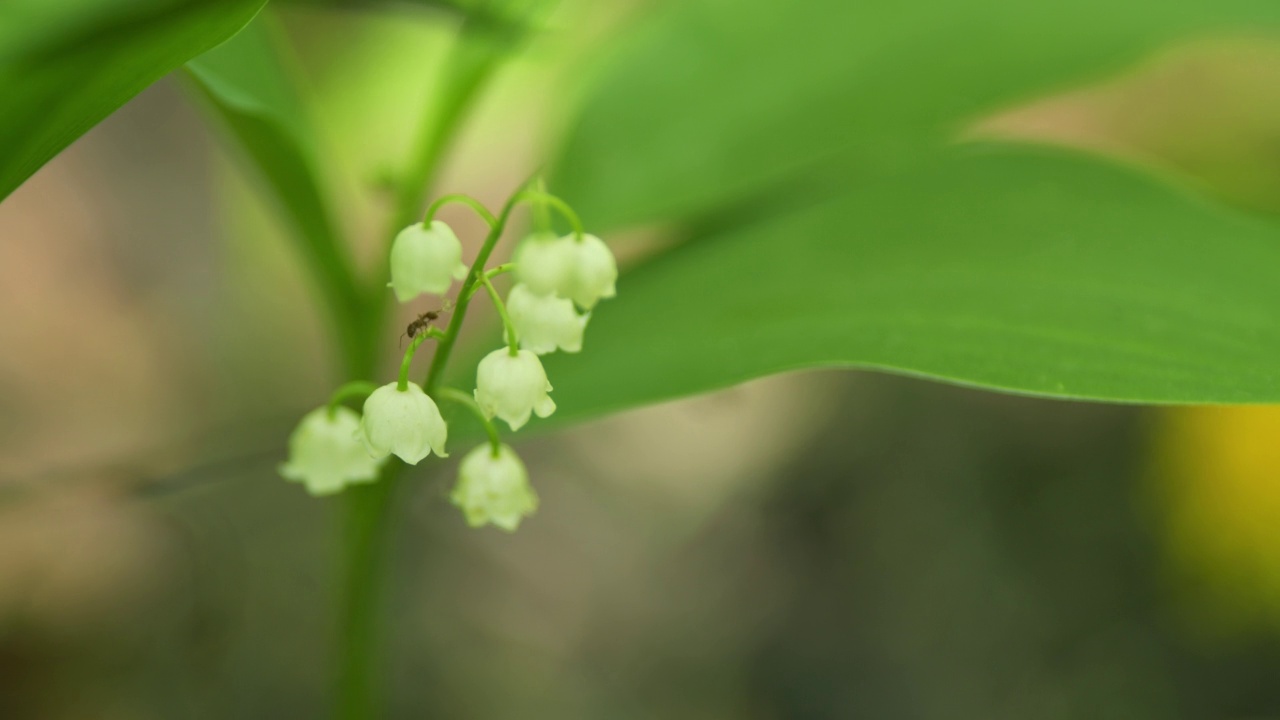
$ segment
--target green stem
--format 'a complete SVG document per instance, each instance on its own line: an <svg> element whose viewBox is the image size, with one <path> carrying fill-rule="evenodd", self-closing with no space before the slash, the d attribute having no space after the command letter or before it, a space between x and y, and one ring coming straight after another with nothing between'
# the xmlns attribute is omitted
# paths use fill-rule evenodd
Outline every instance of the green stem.
<svg viewBox="0 0 1280 720"><path fill-rule="evenodd" d="M519 347L519 341L513 324L504 303L490 280L488 273L484 273L480 277L481 282L488 293L502 321L506 333L509 352L513 356L518 355Z"/></svg>
<svg viewBox="0 0 1280 720"><path fill-rule="evenodd" d="M386 535L401 461L393 458L385 464L381 480L345 490L345 526L338 650L340 657L336 687L336 717L342 720L372 720L382 715L382 633L378 623L385 583ZM464 26L444 70L433 112L428 116L408 172L400 181L386 242L388 250L397 233L418 218L424 196L444 152L475 97L501 61L513 39L497 40L470 22ZM370 377L374 372L373 339L382 328L389 312L385 289L389 267L386 263L370 282L369 297L360 325L367 329L369 342L346 353L350 377Z"/></svg>
<svg viewBox="0 0 1280 720"><path fill-rule="evenodd" d="M350 399L366 397L376 390L378 386L372 382L364 381L352 381L341 386L332 394L328 403L328 417L333 418L340 404Z"/></svg>
<svg viewBox="0 0 1280 720"><path fill-rule="evenodd" d="M515 270L516 263L504 263L493 268L485 272L483 276L484 280L490 280L494 277ZM479 285L471 288L469 292L473 294L479 289Z"/></svg>
<svg viewBox="0 0 1280 720"><path fill-rule="evenodd" d="M419 346L428 338L440 339L444 334L438 329L433 327L425 330L415 336L404 354L397 384L397 391L404 392L408 389L410 367L414 356Z"/></svg>
<svg viewBox="0 0 1280 720"><path fill-rule="evenodd" d="M454 347L472 297L472 290L476 287L484 273L484 266L501 236L511 213L520 198L521 192L517 191L503 206L479 251L458 295L457 303L443 337L439 341L429 370L423 385L427 394L431 395L440 382Z"/></svg>
<svg viewBox="0 0 1280 720"><path fill-rule="evenodd" d="M408 171L399 185L387 243L388 257L390 244L398 232L420 217L424 194L430 185L448 143L479 90L494 71L505 53L506 46L491 34L491 28L466 22L445 64L442 78L438 81L439 93L435 96L425 125L426 131L420 138ZM374 287L385 287L386 278L381 276Z"/></svg>
<svg viewBox="0 0 1280 720"><path fill-rule="evenodd" d="M383 656L379 651L383 634L381 611L385 589L385 569L388 559L388 532L390 524L386 520L387 509L392 506L397 477L403 465L397 457L388 460L376 482L350 487L343 493L346 510L343 537L344 589L339 619L341 630L337 649L340 680L335 716L343 720L370 720L383 714L380 689L385 673Z"/></svg>
<svg viewBox="0 0 1280 720"><path fill-rule="evenodd" d="M537 233L549 233L553 231L549 208L547 202L537 202L533 204L534 228ZM539 177L536 182L534 189L540 193L547 193L546 184L543 178Z"/></svg>
<svg viewBox="0 0 1280 720"><path fill-rule="evenodd" d="M469 409L482 423L489 439L494 456L497 457L501 447L501 440L499 432L496 426L471 395L454 388L444 387L436 390L436 397L449 400L457 404L462 405Z"/></svg>
<svg viewBox="0 0 1280 720"><path fill-rule="evenodd" d="M422 221L424 225L429 226L438 210L445 205L451 203L464 204L471 208L491 227L496 223L496 219L492 214L482 203L468 195L457 193L442 196L429 205Z"/></svg>
<svg viewBox="0 0 1280 720"><path fill-rule="evenodd" d="M536 190L525 190L517 195L517 202L523 201L529 202L535 207L548 205L556 209L570 224L577 238L580 242L584 235L583 227L579 217L573 209L564 201L556 196Z"/></svg>

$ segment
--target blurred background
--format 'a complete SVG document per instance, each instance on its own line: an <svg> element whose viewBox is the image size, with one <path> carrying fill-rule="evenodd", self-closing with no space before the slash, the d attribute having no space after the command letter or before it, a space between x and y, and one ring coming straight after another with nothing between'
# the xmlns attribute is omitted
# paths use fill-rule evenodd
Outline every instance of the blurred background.
<svg viewBox="0 0 1280 720"><path fill-rule="evenodd" d="M727 391L614 416L520 444L543 506L515 535L468 529L446 498L455 468L446 462L414 473L400 500L390 617L394 718L1126 718L1280 719L1280 410L1269 408L1143 408L1041 401L863 372L816 372L769 378ZM336 379L317 303L277 220L174 80L149 89L57 158L0 206L0 490L0 718L267 718L323 716L329 680L338 501L313 499L275 474L298 416L324 400ZM1170 49L1117 80L1038 101L977 122L969 133L1078 145L1179 172L1224 200L1267 214L1280 208L1280 46L1251 38L1218 38ZM319 121L345 226L369 263L389 200L378 191L425 107L430 76L454 32L439 16L293 10L283 15ZM438 186L497 203L543 158L572 109L559 104L586 57L628 26L632 4L578 4L579 18L505 68L467 123ZM634 263L664 233L641 227L615 241ZM448 210L465 243L477 241L478 225Z"/></svg>

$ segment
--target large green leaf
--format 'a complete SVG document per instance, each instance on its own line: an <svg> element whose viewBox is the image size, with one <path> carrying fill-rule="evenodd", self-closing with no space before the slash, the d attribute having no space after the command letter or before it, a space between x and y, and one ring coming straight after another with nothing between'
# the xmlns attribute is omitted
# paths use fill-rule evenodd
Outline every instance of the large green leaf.
<svg viewBox="0 0 1280 720"><path fill-rule="evenodd" d="M362 293L352 273L348 252L339 235L331 209L319 180L312 128L285 60L280 36L265 13L234 38L187 64L188 74L195 89L262 180L292 226L303 250L301 255L310 265L333 312L340 317L338 328L358 328L363 307ZM358 353L363 337L343 337L350 353Z"/></svg>
<svg viewBox="0 0 1280 720"><path fill-rule="evenodd" d="M1280 402L1280 231L1264 221L1231 213L1137 173L1084 156L1035 148L978 146L953 149L916 168L849 184L842 192L802 208L690 241L621 278L618 298L603 303L592 316L583 353L546 358L564 420L718 388L763 375L801 368L840 366L876 368L1019 392L1059 397L1159 403Z"/></svg>
<svg viewBox="0 0 1280 720"><path fill-rule="evenodd" d="M7 196L52 157L147 86L186 61L232 36L260 10L266 0L8 0L0 5L0 97L4 105L0 115L0 200Z"/></svg>
<svg viewBox="0 0 1280 720"><path fill-rule="evenodd" d="M1274 29L1280 22L1280 3L1255 0L1091 0L1062 4L998 0L806 0L785 4L694 0L666 5L622 41L597 81L556 165L556 186L595 229L657 221L683 221L685 242L623 277L619 297L594 313L584 354L548 359L563 420L709 390L788 369L831 366L878 368L1023 393L1132 402L1264 402L1280 400L1280 286L1271 279L1280 262L1280 231L1098 159L1026 148L953 146L965 126L994 110L1105 76L1167 42L1208 33Z"/></svg>
<svg viewBox="0 0 1280 720"><path fill-rule="evenodd" d="M569 198L592 225L606 227L702 215L785 183L808 182L821 167L890 167L936 149L970 121L1007 104L1097 78L1176 38L1205 33L1273 29L1280 23L1280 3L1273 0L1076 0L1067 3L1018 0L800 0L784 3L732 0L686 0L666 4L639 29L625 34L608 69L601 72L558 164L555 187Z"/></svg>

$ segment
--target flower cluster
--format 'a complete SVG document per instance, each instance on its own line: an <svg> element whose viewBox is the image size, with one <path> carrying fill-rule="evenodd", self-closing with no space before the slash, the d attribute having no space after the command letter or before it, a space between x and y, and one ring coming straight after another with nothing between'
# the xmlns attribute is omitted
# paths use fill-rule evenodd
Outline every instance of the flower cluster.
<svg viewBox="0 0 1280 720"><path fill-rule="evenodd" d="M445 331L418 320L407 331L414 338L404 356L399 380L377 387L361 381L341 387L326 406L306 414L289 441L289 459L279 470L286 479L303 483L314 496L336 493L348 485L375 481L391 454L412 466L433 453L444 458L448 429L436 400L457 402L477 414L489 435L489 442L470 451L459 464L459 479L450 497L472 527L490 524L512 532L539 504L522 460L500 438L494 418L504 421L514 433L535 415L545 419L557 409L540 356L557 351L579 353L592 308L602 299L616 295L617 265L611 250L598 237L583 233L576 216L560 199L527 189L517 194L497 218L467 196L445 196L428 208L426 220L400 231L389 250L390 286L399 302L409 302L423 294L446 295L456 280L464 280ZM441 375L472 296L483 289L491 298L503 320L506 344L480 360L473 393L433 386L432 379ZM514 262L487 270L482 264L501 235L511 208L520 200L551 203L574 225L574 232L561 236L544 232L529 236L516 251ZM473 268L462 264L462 245L448 224L432 219L436 209L450 200L471 206L490 224L490 232ZM429 338L440 342L425 388L407 379L411 361L419 345ZM494 287L493 278L513 269L515 280L504 301ZM341 405L344 400L365 396L361 414Z"/></svg>

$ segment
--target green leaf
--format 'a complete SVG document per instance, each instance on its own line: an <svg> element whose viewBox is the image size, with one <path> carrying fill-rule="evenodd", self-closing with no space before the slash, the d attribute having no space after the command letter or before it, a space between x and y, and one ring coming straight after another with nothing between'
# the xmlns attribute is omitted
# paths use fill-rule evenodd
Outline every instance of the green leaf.
<svg viewBox="0 0 1280 720"><path fill-rule="evenodd" d="M258 12L266 0L7 0L0 9L0 94L4 108L0 115L0 200L7 196L52 157L146 87L181 64L232 36Z"/></svg>
<svg viewBox="0 0 1280 720"><path fill-rule="evenodd" d="M352 263L338 233L332 211L318 177L312 128L295 90L296 84L285 64L279 35L264 14L231 40L190 62L187 67L194 88L265 184L290 223L301 246L303 256L310 265L331 310L337 318L339 331L352 336L343 338L352 359L364 351L357 346L365 340L353 331L362 324L363 296L352 271Z"/></svg>
<svg viewBox="0 0 1280 720"><path fill-rule="evenodd" d="M1078 0L1060 3L1017 0L800 0L789 3L687 0L667 4L640 28L619 39L615 59L600 75L559 161L554 187L571 201L588 222L598 228L699 216L779 186L807 182L824 167L873 169L894 166L938 149L970 122L1004 106L1098 78L1175 39L1211 32L1273 30L1280 24L1280 3L1270 0Z"/></svg>
<svg viewBox="0 0 1280 720"><path fill-rule="evenodd" d="M352 10L356 11L387 10L399 11L408 10L422 10L445 11L480 17L498 16L493 9L484 4L479 4L463 0L277 0L281 4L337 10Z"/></svg>
<svg viewBox="0 0 1280 720"><path fill-rule="evenodd" d="M1035 148L980 146L952 150L914 169L850 184L835 196L793 211L695 239L623 276L617 297L596 308L582 354L546 358L561 421L710 390L772 373L815 367L874 368L1035 395L1144 403L1280 403L1280 231L1262 220L1231 213L1137 173L1084 156Z"/></svg>
<svg viewBox="0 0 1280 720"><path fill-rule="evenodd" d="M801 0L781 10L771 3L694 0L667 5L619 43L565 145L554 186L595 230L646 222L680 220L685 242L623 276L617 297L594 312L583 355L548 358L561 421L710 390L773 373L812 367L872 367L1016 392L1060 397L1147 403L1268 402L1280 401L1280 231L1099 159L1029 148L953 146L965 127L992 112L1112 73L1166 43L1207 33L1273 29L1280 24L1280 3L1256 0L1088 0L1065 4L996 0Z"/></svg>

